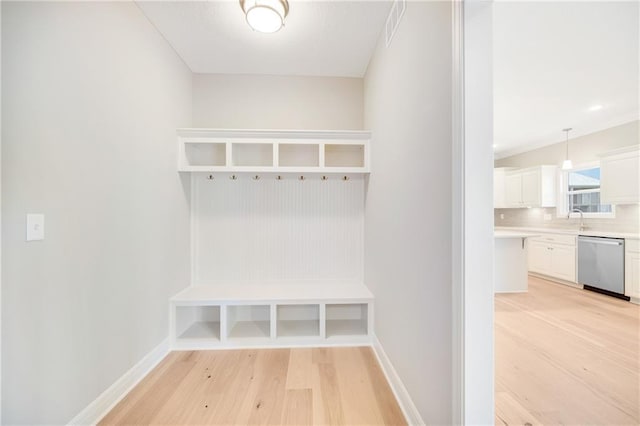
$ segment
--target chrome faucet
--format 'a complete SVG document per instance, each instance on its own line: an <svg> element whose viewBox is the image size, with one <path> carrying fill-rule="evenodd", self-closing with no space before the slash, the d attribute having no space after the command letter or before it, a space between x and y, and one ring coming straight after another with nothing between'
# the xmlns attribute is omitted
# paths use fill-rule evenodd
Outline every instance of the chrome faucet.
<svg viewBox="0 0 640 426"><path fill-rule="evenodd" d="M580 209L575 209L574 207L567 215L567 219L569 219L571 215L571 213L575 212L580 213L580 226L579 230L583 232L586 228L584 224L584 220L583 213Z"/></svg>

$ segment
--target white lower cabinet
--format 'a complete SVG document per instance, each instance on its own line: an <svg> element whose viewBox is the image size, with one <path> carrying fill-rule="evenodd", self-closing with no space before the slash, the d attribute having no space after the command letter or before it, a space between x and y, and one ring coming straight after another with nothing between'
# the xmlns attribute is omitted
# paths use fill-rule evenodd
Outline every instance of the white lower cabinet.
<svg viewBox="0 0 640 426"><path fill-rule="evenodd" d="M322 283L317 285L307 285L266 283L258 285L249 283L239 284L191 286L174 296L170 301L170 332L172 348L183 350L209 349L230 347L241 348L293 345L317 346L370 344L372 339L373 309L373 296L363 284Z"/></svg>
<svg viewBox="0 0 640 426"><path fill-rule="evenodd" d="M625 295L636 299L640 299L640 240L625 240Z"/></svg>
<svg viewBox="0 0 640 426"><path fill-rule="evenodd" d="M539 237L532 238L530 242L528 264L529 262L529 271L571 282L576 282L576 254L575 237L565 235L545 234Z"/></svg>

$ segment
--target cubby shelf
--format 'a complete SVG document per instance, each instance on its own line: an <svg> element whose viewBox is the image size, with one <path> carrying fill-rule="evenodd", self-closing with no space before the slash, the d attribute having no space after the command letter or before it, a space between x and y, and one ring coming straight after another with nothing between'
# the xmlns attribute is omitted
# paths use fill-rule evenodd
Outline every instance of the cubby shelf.
<svg viewBox="0 0 640 426"><path fill-rule="evenodd" d="M287 283L283 284L265 283L191 286L172 298L170 312L171 342L174 349L199 349L229 347L243 347L294 346L304 345L323 346L338 344L371 344L370 330L373 316L373 296L363 284L332 283Z"/></svg>
<svg viewBox="0 0 640 426"><path fill-rule="evenodd" d="M178 137L178 171L182 172L293 173L320 173L324 174L341 173L370 173L370 159L369 145L371 134L366 131L313 131L291 130L234 130L212 129L179 129L177 133Z"/></svg>

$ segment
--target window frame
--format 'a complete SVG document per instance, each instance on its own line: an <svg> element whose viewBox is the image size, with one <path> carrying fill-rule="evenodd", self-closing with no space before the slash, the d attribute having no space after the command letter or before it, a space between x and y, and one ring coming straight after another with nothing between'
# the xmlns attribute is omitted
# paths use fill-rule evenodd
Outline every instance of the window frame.
<svg viewBox="0 0 640 426"><path fill-rule="evenodd" d="M594 162L581 163L568 170L558 169L558 190L556 215L558 218L567 217L568 209L568 173L583 170L602 167L600 161L592 161ZM611 212L584 212L582 217L593 219L615 219L615 205L611 205ZM600 192L601 188L597 190L584 190L572 192L575 194ZM580 214L576 212L570 213L570 218L580 218Z"/></svg>

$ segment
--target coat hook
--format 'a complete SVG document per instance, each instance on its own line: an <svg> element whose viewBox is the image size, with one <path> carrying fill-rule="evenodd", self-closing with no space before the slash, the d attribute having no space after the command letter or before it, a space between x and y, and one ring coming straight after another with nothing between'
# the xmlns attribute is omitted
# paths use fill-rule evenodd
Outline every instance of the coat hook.
<svg viewBox="0 0 640 426"><path fill-rule="evenodd" d="M237 176L235 175L231 175L230 178L232 180L236 180L237 178Z"/></svg>
<svg viewBox="0 0 640 426"><path fill-rule="evenodd" d="M211 174L207 176L208 181L209 180L213 180L214 178L215 177Z"/></svg>
<svg viewBox="0 0 640 426"><path fill-rule="evenodd" d="M278 175L276 178L276 180L282 180L282 176Z"/></svg>
<svg viewBox="0 0 640 426"><path fill-rule="evenodd" d="M299 178L300 182L301 181L305 180L305 177L301 175Z"/></svg>
<svg viewBox="0 0 640 426"><path fill-rule="evenodd" d="M326 176L322 176L321 180L324 181L328 180L328 177Z"/></svg>
<svg viewBox="0 0 640 426"><path fill-rule="evenodd" d="M260 176L259 175L255 175L253 178L253 180L257 180L256 181L260 179Z"/></svg>
<svg viewBox="0 0 640 426"><path fill-rule="evenodd" d="M343 181L348 181L349 179L349 177L345 175L345 176L342 177Z"/></svg>

